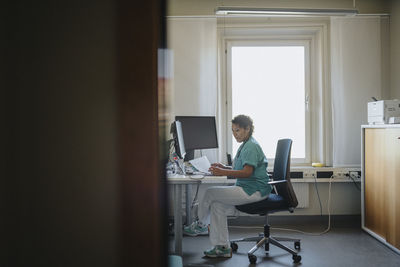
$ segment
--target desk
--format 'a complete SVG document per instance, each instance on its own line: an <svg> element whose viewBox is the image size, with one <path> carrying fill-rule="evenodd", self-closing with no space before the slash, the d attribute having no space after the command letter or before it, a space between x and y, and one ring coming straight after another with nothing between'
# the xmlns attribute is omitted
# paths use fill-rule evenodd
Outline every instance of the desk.
<svg viewBox="0 0 400 267"><path fill-rule="evenodd" d="M206 176L201 179L194 179L189 176L181 175L175 175L167 177L168 184L173 186L173 191L174 219L174 244L175 254L182 255L182 239L183 235L182 212L182 202L183 186L185 186L186 194L186 208L187 219L186 224L190 224L192 220L191 216L187 216L192 212L190 211L191 195L191 185L200 183L205 184L216 184L231 185L235 184L236 180L234 179L229 179L225 176Z"/></svg>

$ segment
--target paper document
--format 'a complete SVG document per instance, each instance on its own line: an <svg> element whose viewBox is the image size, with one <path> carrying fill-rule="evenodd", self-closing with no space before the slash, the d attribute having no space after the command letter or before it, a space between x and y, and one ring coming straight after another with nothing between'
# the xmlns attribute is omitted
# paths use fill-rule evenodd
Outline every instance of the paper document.
<svg viewBox="0 0 400 267"><path fill-rule="evenodd" d="M208 174L210 174L209 169L211 166L211 165L207 157L206 156L202 156L202 157L194 159L189 161L192 165L194 167L199 171Z"/></svg>

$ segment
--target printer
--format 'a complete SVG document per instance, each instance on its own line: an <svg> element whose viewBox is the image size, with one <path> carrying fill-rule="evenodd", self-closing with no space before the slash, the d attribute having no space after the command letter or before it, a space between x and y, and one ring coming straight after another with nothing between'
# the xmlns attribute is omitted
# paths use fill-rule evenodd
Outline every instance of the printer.
<svg viewBox="0 0 400 267"><path fill-rule="evenodd" d="M382 100L378 101L368 102L368 124L381 124L396 123L400 123L400 101L396 99L394 100Z"/></svg>

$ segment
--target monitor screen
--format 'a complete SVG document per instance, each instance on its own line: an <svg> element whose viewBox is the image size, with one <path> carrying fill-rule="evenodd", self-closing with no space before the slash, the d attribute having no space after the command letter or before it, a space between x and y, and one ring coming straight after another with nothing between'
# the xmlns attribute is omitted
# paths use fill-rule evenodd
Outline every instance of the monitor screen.
<svg viewBox="0 0 400 267"><path fill-rule="evenodd" d="M175 119L176 121L180 121L182 125L183 137L185 145L185 150L203 149L214 148L218 148L217 134L216 129L216 121L214 116L176 116Z"/></svg>

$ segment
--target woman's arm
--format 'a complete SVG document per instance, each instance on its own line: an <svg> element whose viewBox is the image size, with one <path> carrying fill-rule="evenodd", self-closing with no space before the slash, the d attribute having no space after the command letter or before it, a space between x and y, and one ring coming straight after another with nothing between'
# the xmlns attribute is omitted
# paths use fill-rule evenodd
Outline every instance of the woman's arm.
<svg viewBox="0 0 400 267"><path fill-rule="evenodd" d="M232 167L231 166L227 166L220 163L214 163L210 165L213 167L218 167L222 169L232 169Z"/></svg>
<svg viewBox="0 0 400 267"><path fill-rule="evenodd" d="M213 166L211 166L209 170L213 175L220 176L231 176L237 178L246 178L250 177L254 170L254 167L246 164L242 170L238 170L224 169L219 167Z"/></svg>

